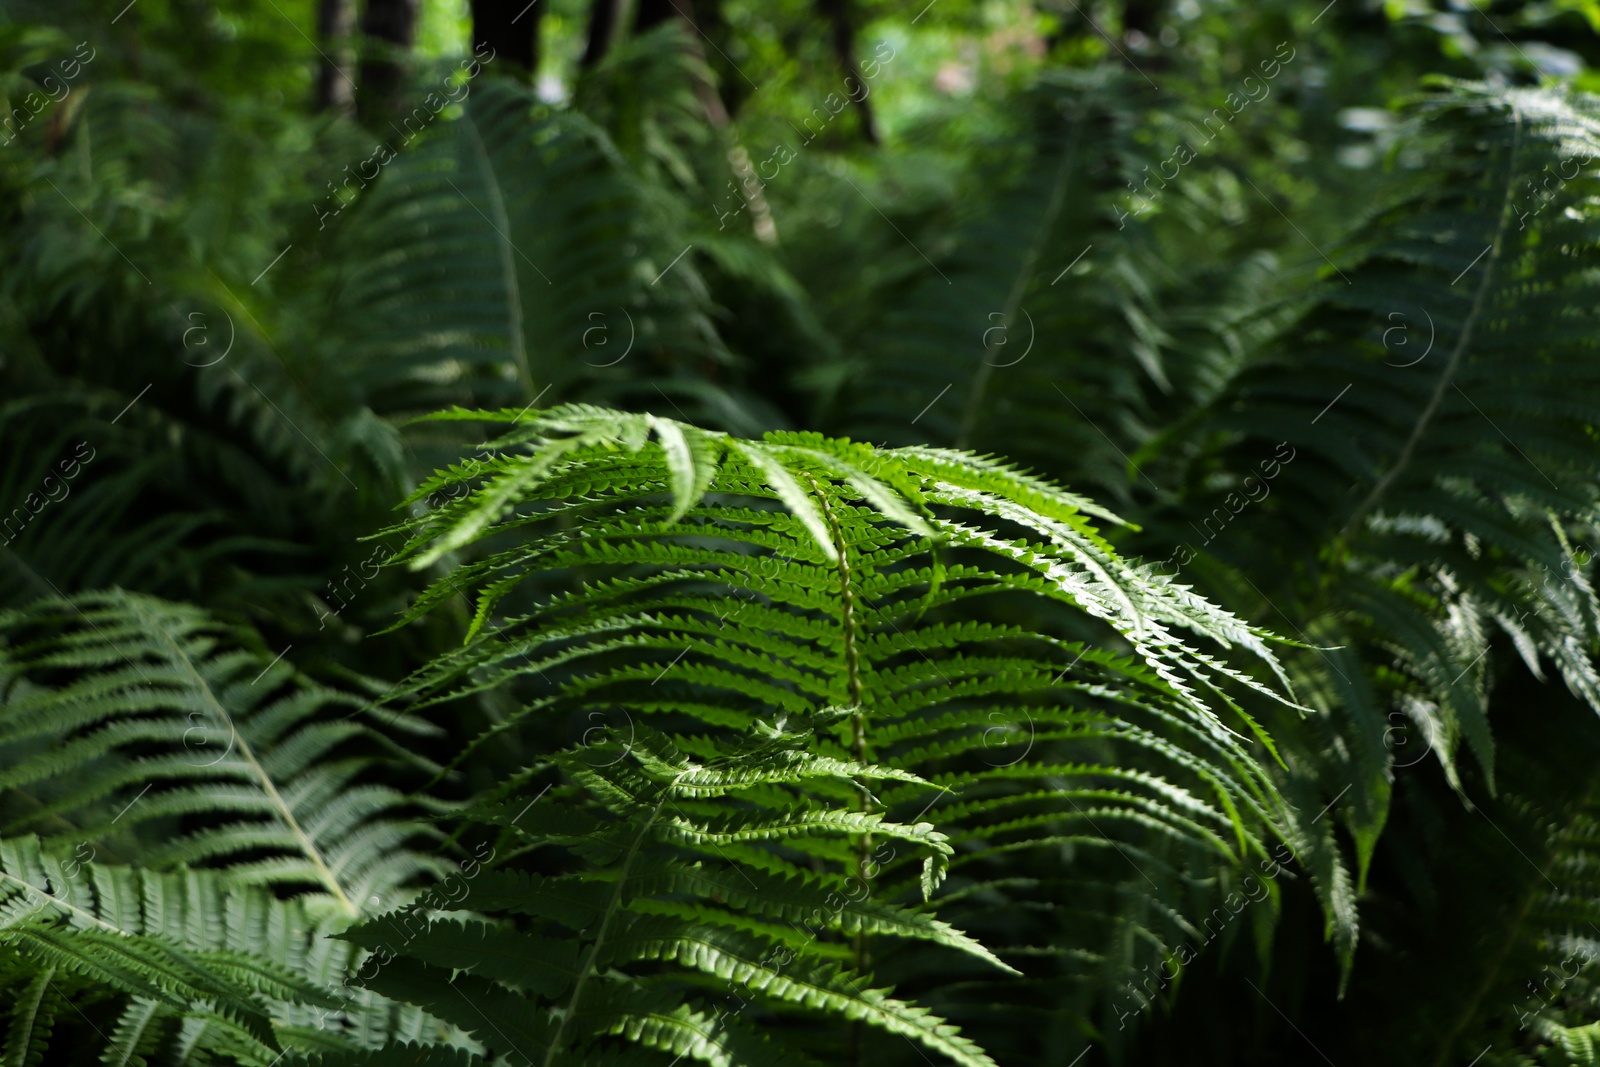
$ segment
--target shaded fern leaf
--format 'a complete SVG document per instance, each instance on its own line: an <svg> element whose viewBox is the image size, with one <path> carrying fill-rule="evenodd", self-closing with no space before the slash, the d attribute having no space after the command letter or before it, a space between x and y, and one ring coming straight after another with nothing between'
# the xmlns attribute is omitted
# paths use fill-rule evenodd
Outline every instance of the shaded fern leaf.
<svg viewBox="0 0 1600 1067"><path fill-rule="evenodd" d="M215 872L184 870L163 874L85 861L83 849L53 853L32 836L0 840L0 984L14 1004L6 1029L7 1062L53 1062L67 1058L67 1048L50 1048L49 1039L56 1019L80 1020L88 1006L109 1001L121 1005L109 1019L103 1063L137 1062L160 1046L169 1053L184 1043L201 1052L264 1066L284 1049L277 1027L302 1023L339 1006L326 968L320 973L307 963L326 927L309 916L304 906ZM332 970L342 968L352 953L335 949ZM178 1035L183 1027L199 1027L188 1042Z"/></svg>
<svg viewBox="0 0 1600 1067"><path fill-rule="evenodd" d="M226 864L240 882L312 890L318 905L349 917L447 867L446 861L415 847L440 835L417 820L411 803L396 787L367 780L364 773L380 764L427 769L372 726L336 715L361 708L364 698L318 684L263 648L253 634L222 623L196 608L116 591L40 601L26 611L0 615L0 750L6 754L0 778L8 834L33 828L57 841L97 840L139 846L142 864L157 871L179 865ZM395 717L390 733L426 737L433 729L415 718Z"/></svg>
<svg viewBox="0 0 1600 1067"><path fill-rule="evenodd" d="M1217 366L1217 391L1132 458L1164 484L1189 485L1181 509L1161 510L1152 525L1160 538L1193 540L1199 568L1229 599L1306 627L1304 642L1332 649L1290 657L1298 688L1319 714L1303 720L1275 716L1272 726L1301 757L1301 811L1317 812L1355 784L1337 814L1354 841L1358 889L1388 818L1393 772L1428 759L1460 787L1464 751L1494 779L1495 748L1488 717L1489 692L1513 653L1537 674L1552 668L1571 690L1600 711L1600 607L1590 577L1597 497L1592 477L1592 413L1583 401L1600 383L1593 351L1597 183L1585 162L1600 155L1600 107L1591 96L1559 88L1515 89L1440 83L1438 93L1411 109L1407 145L1382 202L1346 241L1336 276L1294 306L1248 356Z"/></svg>
<svg viewBox="0 0 1600 1067"><path fill-rule="evenodd" d="M977 1046L928 1010L873 987L835 936L871 930L942 946L1009 970L972 939L916 910L838 896L839 882L798 858L846 857L864 832L924 857L931 888L953 849L930 824L901 824L846 806L857 779L905 777L885 768L785 759L815 742L802 716L797 728L760 743L693 758L646 726L628 747L610 743L562 753L555 761L570 782L549 800L483 810L479 817L504 828L524 848L562 848L583 860L561 874L532 876L491 870L456 904L362 923L341 935L389 961L367 983L386 995L411 1001L461 1027L509 1063L629 1063L631 1044L706 1063L811 1063L803 1054L818 1015L904 1037L969 1067L993 1063ZM797 764L807 779L835 784L845 795L840 802L799 807L776 802L775 780L795 785ZM506 912L534 919L512 923Z"/></svg>
<svg viewBox="0 0 1600 1067"><path fill-rule="evenodd" d="M640 367L666 363L665 356L730 360L710 322L708 294L691 258L664 270L684 249L654 203L660 197L630 166L605 132L577 111L552 109L506 79L486 78L466 84L459 115L439 120L420 144L404 149L336 231L343 281L328 315L332 353L356 366L350 382L379 411L430 411L451 403L526 404L549 388L570 394L576 386L612 396L641 388ZM622 257L613 251L626 243L639 251ZM668 380L664 365L646 381Z"/></svg>

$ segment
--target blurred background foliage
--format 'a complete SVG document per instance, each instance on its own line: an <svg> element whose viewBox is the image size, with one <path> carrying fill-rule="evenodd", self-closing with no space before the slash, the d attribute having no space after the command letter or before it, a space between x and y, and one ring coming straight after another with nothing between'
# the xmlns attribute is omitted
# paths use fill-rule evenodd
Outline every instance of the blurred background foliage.
<svg viewBox="0 0 1600 1067"><path fill-rule="evenodd" d="M478 447L456 424L411 420L451 405L511 408L579 400L653 412L744 435L800 428L892 445L928 442L1009 456L1140 523L1117 546L1254 622L1304 642L1291 664L1310 717L1269 712L1305 847L1272 900L1148 998L1114 968L1065 1021L1018 1032L941 1005L1005 1063L1064 1063L1089 1041L1089 1063L1591 1063L1600 1012L1589 983L1600 946L1594 788L1600 735L1593 573L1600 411L1594 263L1600 219L1593 169L1564 166L1600 143L1600 2L1438 0L1039 0L767 0L133 0L3 0L0 16L0 493L0 602L117 587L193 604L257 631L310 678L399 677L455 643L468 607L375 639L432 576L370 567L395 505L430 472ZM464 788L487 786L533 753L576 740L582 724L546 723L477 758ZM496 720L502 693L440 720L458 742ZM1176 947L1142 944L1130 962L1157 960Z"/></svg>

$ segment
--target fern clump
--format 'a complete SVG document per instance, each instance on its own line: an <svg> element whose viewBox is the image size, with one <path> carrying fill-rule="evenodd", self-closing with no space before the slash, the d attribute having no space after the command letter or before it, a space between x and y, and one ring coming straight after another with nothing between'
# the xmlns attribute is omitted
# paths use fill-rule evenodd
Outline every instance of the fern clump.
<svg viewBox="0 0 1600 1067"><path fill-rule="evenodd" d="M1247 704L1278 699L1269 637L1163 578L1120 559L1094 525L1118 521L1086 500L985 457L923 447L887 450L800 433L744 441L661 418L570 406L532 413L450 413L441 417L509 424L478 461L427 480L412 499L454 497L394 529L407 540L397 559L422 567L475 548L415 603L412 619L463 593L476 607L465 644L415 675L399 692L433 704L509 687L517 703L468 752L543 714L609 722L609 737L631 753L655 730L688 759L711 756L727 738L783 730L826 714L805 757L826 767L882 765L904 773L870 786L853 771L816 777L804 790L807 805L852 805L861 821L850 846L817 855L862 882L872 900L915 906L937 882L904 850L876 860L877 819L933 823L950 845L949 878L932 901L1024 975L1002 993L1016 1010L1090 1015L1097 985L1198 932L1197 920L1288 825L1269 771L1274 750ZM860 929L847 956L855 967L915 985L931 965L914 944L879 947L874 930ZM945 994L952 1014L992 1011L994 971L975 962ZM1044 876L1008 877L1008 859L1022 852L1041 860ZM541 763L510 777L498 795L519 797L545 768ZM1041 918L1024 930L1004 917L1010 908ZM640 784L608 786L644 806ZM1251 653L1265 680L1228 652Z"/></svg>
<svg viewBox="0 0 1600 1067"><path fill-rule="evenodd" d="M68 1062L99 1036L98 1051L120 1063L186 1046L242 1064L268 1064L283 1052L276 1026L310 1032L313 1011L337 1008L326 978L346 965L353 953L318 944L319 926L300 901L284 901L215 871L156 872L85 862L80 854L53 852L29 836L0 841L0 985L11 1005L5 1031L8 1063ZM50 1042L56 1024L80 1022L90 1018L90 1031L68 1025L64 1041Z"/></svg>

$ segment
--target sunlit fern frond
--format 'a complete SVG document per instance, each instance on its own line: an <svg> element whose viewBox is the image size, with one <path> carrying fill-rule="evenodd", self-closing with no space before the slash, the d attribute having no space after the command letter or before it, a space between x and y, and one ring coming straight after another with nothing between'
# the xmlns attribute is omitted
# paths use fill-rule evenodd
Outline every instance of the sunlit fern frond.
<svg viewBox="0 0 1600 1067"><path fill-rule="evenodd" d="M994 950L1030 975L1004 996L1049 1011L1090 1014L1105 979L1199 931L1199 920L1286 827L1288 816L1268 773L1272 744L1245 707L1276 701L1270 638L1180 587L1123 563L1094 527L1116 519L1082 498L988 458L920 446L888 450L803 433L744 441L661 418L571 405L535 412L449 413L509 427L486 452L425 482L417 499L454 491L455 498L396 529L411 540L398 558L418 567L473 547L475 554L417 601L415 616L461 592L477 605L465 646L422 671L407 687L436 702L507 685L520 697L508 718L477 741L480 746L532 716L567 715L623 732L657 718L686 752L699 753L705 730L745 732L831 707L848 708L819 754L901 768L953 793L889 783L871 794L870 809L908 818L924 808L958 848L949 885L956 922L976 928L996 920ZM1025 931L997 919L1007 906L1047 909L1066 892L1078 903ZM916 872L896 860L874 882L890 901L914 896ZM1006 857L1035 855L1049 876L1006 879ZM1241 650L1268 672L1258 681L1249 661L1231 663L1227 649ZM1341 905L1340 937L1348 941L1353 915ZM979 1004L995 995L974 980Z"/></svg>

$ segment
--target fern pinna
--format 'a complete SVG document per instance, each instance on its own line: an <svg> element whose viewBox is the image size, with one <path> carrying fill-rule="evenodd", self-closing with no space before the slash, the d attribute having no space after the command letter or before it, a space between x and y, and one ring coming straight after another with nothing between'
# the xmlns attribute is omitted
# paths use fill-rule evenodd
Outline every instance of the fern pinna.
<svg viewBox="0 0 1600 1067"><path fill-rule="evenodd" d="M763 781L747 797L760 808L852 806L863 821L850 842L777 833L787 814L695 861L730 882L723 865L754 865L791 885L847 876L873 903L914 907L931 886L914 849L902 849L866 819L936 824L954 852L935 905L1025 976L1006 978L974 954L945 960L922 942L886 944L868 927L829 949L852 970L924 997L1014 1060L1053 1046L1078 1052L1095 1010L1114 1030L1116 1006L1095 993L1162 958L1181 939L1203 938L1201 915L1216 912L1289 821L1267 770L1273 747L1246 704L1280 700L1276 689L1224 655L1242 648L1269 677L1277 668L1266 637L1168 580L1120 560L1092 524L1116 518L1070 493L985 457L921 447L888 450L801 433L745 441L656 417L571 405L538 412L451 412L439 417L501 423L507 431L476 460L439 473L412 500L455 498L402 524L402 559L420 568L474 545L476 553L418 599L413 618L464 592L477 604L466 642L400 688L433 704L511 686L518 707L476 741L483 746L537 715L567 714L608 724L607 736L635 759L663 759L642 739L660 734L688 760L713 757L728 737L786 730L828 712L802 762L832 769L785 791ZM647 808L644 780L624 762L577 777L594 803ZM898 1057L905 1043L862 1027L850 1038L859 1055ZM511 812L546 769L540 764L512 777L500 792ZM704 921L752 933L752 920L701 903ZM890 766L910 775L873 783L846 764ZM542 1029L525 1039L556 1057L557 1045ZM616 1018L622 1015L597 1003L570 1008ZM1347 908L1331 912L1348 938ZM760 998L773 1011L790 995Z"/></svg>

